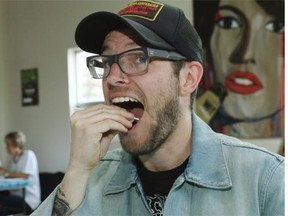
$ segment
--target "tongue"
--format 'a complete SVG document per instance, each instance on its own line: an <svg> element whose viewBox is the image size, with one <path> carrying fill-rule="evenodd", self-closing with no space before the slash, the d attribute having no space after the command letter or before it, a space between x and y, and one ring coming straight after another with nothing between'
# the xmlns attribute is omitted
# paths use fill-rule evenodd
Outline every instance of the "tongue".
<svg viewBox="0 0 288 216"><path fill-rule="evenodd" d="M143 113L143 109L139 108L133 108L131 109L127 109L127 111L133 113L135 117L139 118L140 119L142 117Z"/></svg>
<svg viewBox="0 0 288 216"><path fill-rule="evenodd" d="M117 103L117 107L118 106L125 109L129 112L133 113L135 117L140 119L143 115L144 111L143 106L141 103L131 102L125 102L121 103Z"/></svg>

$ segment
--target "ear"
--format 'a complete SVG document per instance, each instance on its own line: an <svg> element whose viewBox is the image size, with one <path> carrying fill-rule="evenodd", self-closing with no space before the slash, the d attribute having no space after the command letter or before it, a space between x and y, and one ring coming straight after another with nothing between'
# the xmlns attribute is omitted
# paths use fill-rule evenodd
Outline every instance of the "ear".
<svg viewBox="0 0 288 216"><path fill-rule="evenodd" d="M203 73L203 69L202 64L196 61L192 61L190 62L186 62L184 68L182 68L180 73L179 75L180 87L179 85L180 95L182 95L183 96L187 94L191 94L193 92L197 89L202 77Z"/></svg>

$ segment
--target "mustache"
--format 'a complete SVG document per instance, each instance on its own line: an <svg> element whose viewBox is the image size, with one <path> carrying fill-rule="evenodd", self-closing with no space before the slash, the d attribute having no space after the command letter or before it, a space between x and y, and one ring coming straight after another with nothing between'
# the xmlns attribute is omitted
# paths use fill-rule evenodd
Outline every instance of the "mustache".
<svg viewBox="0 0 288 216"><path fill-rule="evenodd" d="M142 102L144 98L145 98L143 93L139 90L131 87L129 86L109 86L109 94L122 93L124 94L129 92L130 93L131 93L137 97L138 100L139 98Z"/></svg>
<svg viewBox="0 0 288 216"><path fill-rule="evenodd" d="M109 86L109 92L112 93L127 92L134 92L134 91L131 87L125 86L121 87L123 86Z"/></svg>

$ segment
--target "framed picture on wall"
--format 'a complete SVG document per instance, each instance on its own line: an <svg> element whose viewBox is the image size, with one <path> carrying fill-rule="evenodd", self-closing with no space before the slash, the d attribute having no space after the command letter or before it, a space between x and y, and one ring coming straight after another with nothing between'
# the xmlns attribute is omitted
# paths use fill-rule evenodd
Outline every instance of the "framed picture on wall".
<svg viewBox="0 0 288 216"><path fill-rule="evenodd" d="M39 98L38 79L38 70L37 68L33 68L31 69L27 69L21 70L21 80L22 100L22 106L34 106L39 104Z"/></svg>
<svg viewBox="0 0 288 216"><path fill-rule="evenodd" d="M214 89L215 85L221 84L227 92L217 111L209 123L213 130L237 137L247 139L252 139L278 137L283 137L284 133L284 0L273 0L261 1L253 0L249 1L221 0L194 0L193 2L195 27L202 38L205 51L205 70L203 79L201 83L200 96Z"/></svg>

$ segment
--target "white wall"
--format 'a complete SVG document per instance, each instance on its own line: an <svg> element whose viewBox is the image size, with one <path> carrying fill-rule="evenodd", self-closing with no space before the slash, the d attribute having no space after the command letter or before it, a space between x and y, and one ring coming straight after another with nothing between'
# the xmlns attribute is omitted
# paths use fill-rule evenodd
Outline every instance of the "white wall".
<svg viewBox="0 0 288 216"><path fill-rule="evenodd" d="M6 63L5 65L6 60L5 57L6 43L5 43L7 39L6 37L7 27L6 22L7 24L7 3L5 2L0 1L0 159L5 157L4 156L5 150L6 152L4 145L1 145L3 140L2 137L4 137L5 133L5 105L5 99L4 101L6 87L5 89L5 69Z"/></svg>
<svg viewBox="0 0 288 216"><path fill-rule="evenodd" d="M119 0L111 1L107 0L81 1L70 0L60 1L21 1L0 1L0 95L1 99L0 110L0 128L1 152L0 157L4 158L3 153L4 145L2 141L5 134L13 130L21 130L26 133L28 141L26 147L34 150L39 160L40 171L65 171L68 160L69 152L69 115L67 57L67 49L76 46L74 39L74 32L77 24L83 17L93 12L101 10L108 10L116 12L129 1ZM39 69L39 85L40 103L38 106L26 107L21 107L20 70L36 67ZM192 2L189 0L181 1L168 1L184 9L188 17L192 18Z"/></svg>

